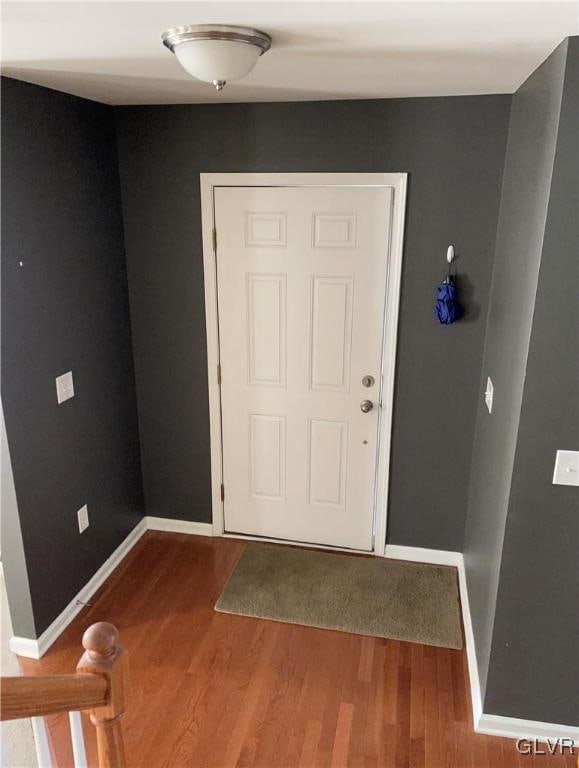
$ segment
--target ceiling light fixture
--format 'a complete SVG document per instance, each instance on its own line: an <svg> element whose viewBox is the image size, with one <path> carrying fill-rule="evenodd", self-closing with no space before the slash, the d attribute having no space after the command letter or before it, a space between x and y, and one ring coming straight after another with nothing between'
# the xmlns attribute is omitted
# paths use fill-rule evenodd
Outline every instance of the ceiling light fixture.
<svg viewBox="0 0 579 768"><path fill-rule="evenodd" d="M253 69L259 57L271 48L271 37L263 32L242 26L202 24L204 25L184 25L167 30L162 36L162 43L173 52L184 69L196 79L210 83L219 91L227 82L241 79Z"/></svg>

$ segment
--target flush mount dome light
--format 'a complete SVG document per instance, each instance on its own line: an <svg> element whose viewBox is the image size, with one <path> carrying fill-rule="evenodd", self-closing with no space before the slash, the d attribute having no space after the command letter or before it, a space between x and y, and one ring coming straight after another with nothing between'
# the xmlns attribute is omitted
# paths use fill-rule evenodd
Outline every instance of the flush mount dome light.
<svg viewBox="0 0 579 768"><path fill-rule="evenodd" d="M196 79L213 84L220 91L227 82L241 79L251 71L262 54L269 50L271 43L271 37L265 33L257 30L240 26L202 24L204 25L184 25L165 31L162 36L162 43L173 52L185 70Z"/></svg>

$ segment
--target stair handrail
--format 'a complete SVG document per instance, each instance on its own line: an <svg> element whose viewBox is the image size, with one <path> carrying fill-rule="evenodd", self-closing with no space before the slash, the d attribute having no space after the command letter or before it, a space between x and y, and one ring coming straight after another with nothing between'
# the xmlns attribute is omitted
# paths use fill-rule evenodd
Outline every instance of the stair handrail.
<svg viewBox="0 0 579 768"><path fill-rule="evenodd" d="M87 711L96 730L99 768L126 768L123 738L120 720L124 712L124 697L128 668L127 655L119 641L119 635L115 626L107 622L99 622L90 626L83 635L82 644L85 650L76 667L76 673L45 676L17 677L2 677L0 691L0 720L6 720L40 716L67 711Z"/></svg>

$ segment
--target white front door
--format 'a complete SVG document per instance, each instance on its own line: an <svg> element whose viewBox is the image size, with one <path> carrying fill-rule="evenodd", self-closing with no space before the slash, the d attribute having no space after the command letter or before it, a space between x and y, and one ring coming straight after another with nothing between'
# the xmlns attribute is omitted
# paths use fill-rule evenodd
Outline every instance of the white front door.
<svg viewBox="0 0 579 768"><path fill-rule="evenodd" d="M220 359L225 532L365 550L372 550L382 348L392 194L390 187L218 187L214 188Z"/></svg>

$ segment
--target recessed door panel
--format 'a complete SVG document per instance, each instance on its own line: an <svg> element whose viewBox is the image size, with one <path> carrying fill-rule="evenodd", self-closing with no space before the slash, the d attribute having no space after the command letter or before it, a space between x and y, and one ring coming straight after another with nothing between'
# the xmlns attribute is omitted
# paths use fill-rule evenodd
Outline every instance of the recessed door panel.
<svg viewBox="0 0 579 768"><path fill-rule="evenodd" d="M314 246L318 248L354 248L356 241L356 216L352 214L339 214L316 214L314 218Z"/></svg>
<svg viewBox="0 0 579 768"><path fill-rule="evenodd" d="M310 423L309 446L309 503L341 506L345 506L345 486L347 458L347 423L316 419L312 419Z"/></svg>
<svg viewBox="0 0 579 768"><path fill-rule="evenodd" d="M312 304L310 342L311 346L311 389L348 390L349 386L352 307L353 279L348 277L325 277L313 276L312 281Z"/></svg>
<svg viewBox="0 0 579 768"><path fill-rule="evenodd" d="M246 247L284 247L286 244L286 213L251 212L246 213L245 242Z"/></svg>
<svg viewBox="0 0 579 768"><path fill-rule="evenodd" d="M285 417L259 414L251 414L249 422L249 460L251 492L254 497L259 497L280 500L284 498L285 478Z"/></svg>
<svg viewBox="0 0 579 768"><path fill-rule="evenodd" d="M272 275L249 273L247 277L247 315L248 319L247 338L247 357L249 368L249 381L251 385L285 386L286 352L286 282L285 275Z"/></svg>

